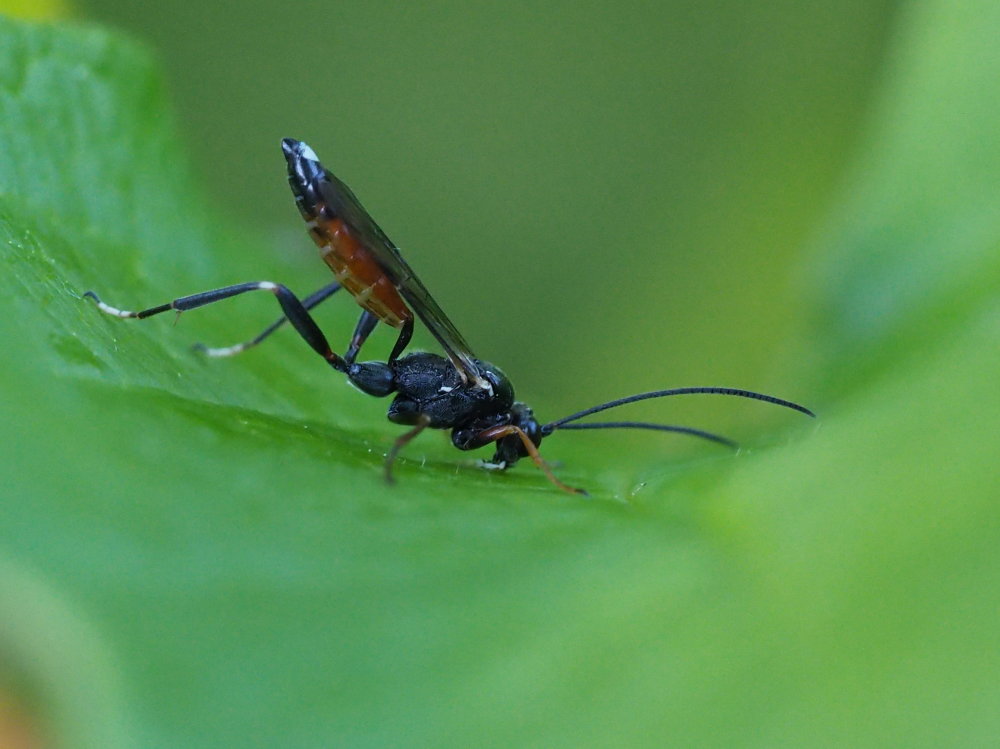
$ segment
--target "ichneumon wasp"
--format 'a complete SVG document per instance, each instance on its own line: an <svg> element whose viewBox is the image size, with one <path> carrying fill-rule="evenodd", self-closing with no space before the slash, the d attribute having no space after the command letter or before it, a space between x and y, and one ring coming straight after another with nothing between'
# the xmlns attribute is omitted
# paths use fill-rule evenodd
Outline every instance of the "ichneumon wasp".
<svg viewBox="0 0 1000 749"><path fill-rule="evenodd" d="M385 458L385 477L392 482L392 464L402 449L425 428L450 429L453 446L461 450L473 450L493 444L496 450L488 466L504 469L527 456L562 490L586 494L559 481L539 454L540 442L558 430L627 428L683 433L734 447L735 443L723 437L690 427L630 421L576 423L584 417L641 400L693 393L729 395L759 400L814 416L810 410L790 401L742 389L722 387L686 387L642 393L606 402L548 423L539 423L530 407L516 400L511 382L497 366L476 357L460 333L430 295L396 247L371 218L346 184L323 167L309 145L286 137L281 141L294 200L322 257L337 279L301 300L285 286L267 281L242 283L187 296L137 312L122 310L103 303L92 290L85 293L104 313L123 318L144 318L169 311L184 312L251 291L267 291L275 295L284 315L250 341L225 348L196 347L207 355L218 357L234 355L260 343L288 321L313 350L363 392L378 397L396 394L388 410L389 421L413 427L397 439ZM343 287L363 309L344 356L335 353L309 311ZM400 330L388 361L356 362L360 349L379 321ZM414 312L437 340L447 356L422 352L403 355L414 330Z"/></svg>

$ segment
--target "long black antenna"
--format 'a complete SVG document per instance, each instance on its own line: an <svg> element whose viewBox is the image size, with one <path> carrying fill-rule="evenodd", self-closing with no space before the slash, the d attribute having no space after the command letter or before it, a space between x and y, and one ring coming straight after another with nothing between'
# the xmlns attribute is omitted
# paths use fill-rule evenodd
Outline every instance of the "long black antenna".
<svg viewBox="0 0 1000 749"><path fill-rule="evenodd" d="M623 428L642 429L680 433L698 437L725 445L734 448L738 447L737 443L727 438L702 430L688 427L642 422L602 422L600 423L568 424L557 427L552 427L552 430L556 429L573 430ZM552 425L546 425L545 429Z"/></svg>
<svg viewBox="0 0 1000 749"><path fill-rule="evenodd" d="M724 387L684 387L637 394L600 404L549 423L542 427L544 434L548 434L568 423L592 414L630 403L648 399L687 394L715 394L741 397L758 400L798 411L811 417L815 417L814 413L805 407L790 401L751 391Z"/></svg>

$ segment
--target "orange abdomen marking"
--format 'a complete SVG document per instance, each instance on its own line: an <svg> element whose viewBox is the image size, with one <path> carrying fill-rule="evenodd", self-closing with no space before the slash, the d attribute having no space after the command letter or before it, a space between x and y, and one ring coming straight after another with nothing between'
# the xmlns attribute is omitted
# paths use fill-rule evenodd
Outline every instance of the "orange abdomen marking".
<svg viewBox="0 0 1000 749"><path fill-rule="evenodd" d="M374 314L383 322L399 329L406 320L412 319L413 315L390 280L363 244L354 237L349 228L341 219L328 219L323 217L321 211L319 217L310 222L309 233L320 249L322 258L331 269L337 279L362 307Z"/></svg>

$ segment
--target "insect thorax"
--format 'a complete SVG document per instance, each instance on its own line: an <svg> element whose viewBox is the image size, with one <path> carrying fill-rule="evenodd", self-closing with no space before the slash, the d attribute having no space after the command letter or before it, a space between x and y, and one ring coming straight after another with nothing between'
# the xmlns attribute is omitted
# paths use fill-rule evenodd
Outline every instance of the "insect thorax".
<svg viewBox="0 0 1000 749"><path fill-rule="evenodd" d="M395 423L415 425L422 414L429 418L431 428L449 428L463 425L491 415L508 412L514 401L513 387L502 371L487 362L476 361L480 369L493 388L488 390L463 382L460 375L450 360L435 354L425 353L412 353L392 364L397 394L388 411L388 418Z"/></svg>

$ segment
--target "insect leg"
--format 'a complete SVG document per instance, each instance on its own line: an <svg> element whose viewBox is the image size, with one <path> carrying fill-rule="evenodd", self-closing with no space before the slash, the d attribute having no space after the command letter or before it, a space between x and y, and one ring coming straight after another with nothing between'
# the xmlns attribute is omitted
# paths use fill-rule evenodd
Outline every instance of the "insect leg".
<svg viewBox="0 0 1000 749"><path fill-rule="evenodd" d="M396 439L386 458L385 467L385 480L390 484L395 482L392 472L392 466L402 449L425 429L430 423L430 417L425 414L421 414L413 428Z"/></svg>
<svg viewBox="0 0 1000 749"><path fill-rule="evenodd" d="M268 291L274 294L289 321L314 351L324 358L336 369L346 372L347 366L343 359L331 350L325 336L312 318L303 304L286 286L269 282L249 282L225 287L175 299L168 303L135 312L118 309L106 304L92 291L85 292L84 296L93 299L101 311L117 317L141 319L172 310L179 312L190 310L248 292L257 290Z"/></svg>
<svg viewBox="0 0 1000 749"><path fill-rule="evenodd" d="M199 342L192 347L209 357L228 357L242 352L259 344L284 325L288 321L288 317L282 316L251 340L226 347L209 347ZM307 310L311 310L327 299L340 289L341 285L336 281L314 292L302 300L302 306Z"/></svg>
<svg viewBox="0 0 1000 749"><path fill-rule="evenodd" d="M411 340L414 328L414 322L412 317L405 320L396 342L390 354L388 361L390 364L396 361L396 360Z"/></svg>
<svg viewBox="0 0 1000 749"><path fill-rule="evenodd" d="M481 447L511 435L516 435L521 441L527 453L536 465L554 485L564 491L572 493L587 495L585 490L568 486L559 480L548 465L542 458L536 446L521 428L513 425L500 425L483 430L469 443L474 446L477 442Z"/></svg>
<svg viewBox="0 0 1000 749"><path fill-rule="evenodd" d="M379 321L378 317L366 309L362 313L358 321L349 346L344 356L345 361L349 364L353 364L358 354L361 347L374 329Z"/></svg>
<svg viewBox="0 0 1000 749"><path fill-rule="evenodd" d="M359 320L344 358L348 364L353 364L362 346L376 326L379 318L365 309ZM395 361L409 343L412 337L414 326L413 318L409 318L404 321L402 328L388 360L389 365Z"/></svg>

